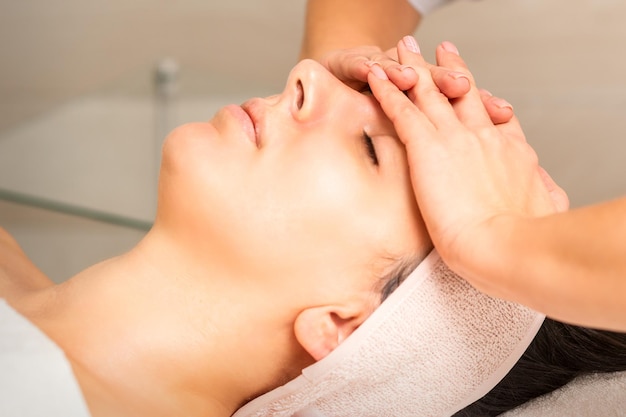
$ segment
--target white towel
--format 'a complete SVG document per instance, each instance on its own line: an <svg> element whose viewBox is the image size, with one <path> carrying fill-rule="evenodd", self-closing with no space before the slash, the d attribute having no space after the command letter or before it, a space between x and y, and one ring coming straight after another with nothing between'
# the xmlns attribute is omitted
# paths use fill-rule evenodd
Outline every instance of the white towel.
<svg viewBox="0 0 626 417"><path fill-rule="evenodd" d="M626 417L626 372L613 372L615 373L593 374L579 377L563 387L555 391L528 402L517 408L502 415L502 417L539 417L556 416L579 417Z"/></svg>
<svg viewBox="0 0 626 417"><path fill-rule="evenodd" d="M421 417L447 417L485 395L503 378L525 351L543 322L544 316L525 307L489 297L477 291L447 268L434 250L365 322L333 352L320 361L303 370L300 376L286 384L250 402L235 413L233 417Z"/></svg>

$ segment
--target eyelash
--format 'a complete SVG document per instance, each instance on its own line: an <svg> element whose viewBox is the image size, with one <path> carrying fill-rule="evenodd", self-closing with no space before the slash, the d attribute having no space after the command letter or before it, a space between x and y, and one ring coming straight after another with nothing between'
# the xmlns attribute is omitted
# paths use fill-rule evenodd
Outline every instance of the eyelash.
<svg viewBox="0 0 626 417"><path fill-rule="evenodd" d="M375 166L378 166L379 164L378 158L376 152L372 139L364 130L363 132L363 143L370 158Z"/></svg>

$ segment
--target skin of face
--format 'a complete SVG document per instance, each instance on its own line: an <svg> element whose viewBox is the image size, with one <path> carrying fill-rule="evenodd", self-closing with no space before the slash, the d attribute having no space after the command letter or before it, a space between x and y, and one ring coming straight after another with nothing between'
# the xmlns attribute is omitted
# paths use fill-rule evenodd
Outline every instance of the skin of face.
<svg viewBox="0 0 626 417"><path fill-rule="evenodd" d="M374 98L346 87L317 63L306 60L293 67L282 94L221 109L210 122L188 124L174 130L164 143L156 221L151 231L131 252L94 265L61 285L44 284L50 291L31 291L18 302L21 311L56 341L76 366L75 372L93 415L127 415L119 410L143 410L140 415L230 415L247 401L292 379L307 365L325 356L363 322L379 303L381 278L405 259L422 258L431 246L413 196L405 152ZM376 157L374 162L363 134L371 136Z"/></svg>
<svg viewBox="0 0 626 417"><path fill-rule="evenodd" d="M283 293L291 297L308 296L314 303L317 297L354 295L364 300L370 298L375 280L398 260L420 254L429 244L411 189L405 153L390 123L372 97L346 87L315 61L303 60L292 69L282 94L246 102L243 107L229 106L221 110L210 122L184 125L171 133L164 146L157 222L168 223L181 241L191 241L199 250L217 254L225 269L237 272L238 276L275 286L278 299ZM363 137L365 132L371 137L378 161L378 166L370 158Z"/></svg>

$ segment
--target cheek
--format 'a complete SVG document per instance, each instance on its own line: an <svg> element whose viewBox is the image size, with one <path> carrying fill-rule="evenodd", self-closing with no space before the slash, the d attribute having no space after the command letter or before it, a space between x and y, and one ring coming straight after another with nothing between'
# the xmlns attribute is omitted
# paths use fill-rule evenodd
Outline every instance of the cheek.
<svg viewBox="0 0 626 417"><path fill-rule="evenodd" d="M273 266L282 265L296 269L324 265L328 266L336 264L343 259L348 259L355 253L362 252L365 242L369 241L367 235L369 222L362 213L353 214L356 203L352 197L328 178L313 178L308 182L296 180L304 178L293 173L287 181L276 182L268 189L262 186L248 190L248 200L232 208L233 217L229 220L237 230L237 237L233 236L239 244L245 241L245 246L256 248L254 253L246 253L245 257L254 257L251 262Z"/></svg>
<svg viewBox="0 0 626 417"><path fill-rule="evenodd" d="M174 232L198 235L203 234L205 239L210 233L211 223L220 217L222 212L228 212L229 197L234 196L242 186L237 182L241 175L241 171L246 171L246 165L250 163L249 153L239 147L225 141L210 124L199 123L184 125L176 129L169 135L164 143L159 181L157 220L162 224L167 223L169 228Z"/></svg>
<svg viewBox="0 0 626 417"><path fill-rule="evenodd" d="M225 211L222 225L231 224L223 232L222 241L229 241L233 251L239 251L240 257L258 268L273 269L276 273L287 274L294 273L303 268L323 268L325 274L347 260L358 257L371 247L374 218L368 207L373 204L369 189L345 160L329 158L327 151L325 158L316 158L314 153L304 148L301 154L294 151L275 159L270 155L253 166L252 171L243 184L229 200L229 207Z"/></svg>
<svg viewBox="0 0 626 417"><path fill-rule="evenodd" d="M206 125L186 125L174 132L165 142L158 217L162 223L169 222L171 229L199 250L210 251L242 272L254 276L260 274L273 275L282 280L298 280L303 268L307 268L307 276L341 278L357 271L369 271L375 254L380 255L381 248L398 247L396 236L406 231L406 226L398 228L393 219L405 217L406 207L398 207L398 190L381 193L367 160L359 160L363 155L360 149L338 151L330 137L316 138L291 137L281 138L285 145L266 149L260 154L248 153L236 146L225 146ZM356 140L348 146L359 146Z"/></svg>

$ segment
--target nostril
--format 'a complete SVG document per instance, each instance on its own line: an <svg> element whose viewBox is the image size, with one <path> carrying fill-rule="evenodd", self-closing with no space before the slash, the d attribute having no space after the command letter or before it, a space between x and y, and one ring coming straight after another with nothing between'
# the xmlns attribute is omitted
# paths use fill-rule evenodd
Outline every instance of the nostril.
<svg viewBox="0 0 626 417"><path fill-rule="evenodd" d="M296 102L297 108L299 111L302 107L304 102L304 93L303 86L301 80L298 80L296 85L297 91Z"/></svg>

